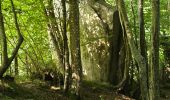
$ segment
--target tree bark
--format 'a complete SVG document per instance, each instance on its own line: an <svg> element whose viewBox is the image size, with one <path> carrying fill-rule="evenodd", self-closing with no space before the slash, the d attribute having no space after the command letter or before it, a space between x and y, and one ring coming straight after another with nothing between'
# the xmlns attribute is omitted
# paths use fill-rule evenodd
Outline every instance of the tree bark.
<svg viewBox="0 0 170 100"><path fill-rule="evenodd" d="M15 70L15 76L18 76L19 75L18 62L18 56L17 54L14 60Z"/></svg>
<svg viewBox="0 0 170 100"><path fill-rule="evenodd" d="M68 45L67 30L67 24L66 20L67 16L66 9L66 0L61 0L62 4L62 6L63 12L62 10L63 14L63 33L64 47L64 60L65 74L64 87L65 93L68 93L69 90L71 85L71 67L69 61L69 50Z"/></svg>
<svg viewBox="0 0 170 100"><path fill-rule="evenodd" d="M148 75L148 62L147 53L147 49L145 37L145 31L144 24L144 20L143 5L143 0L139 0L138 3L138 13L139 23L139 27L140 41L140 46L141 54L144 58L146 62L146 69L147 77ZM148 77L147 78L147 88L148 86Z"/></svg>
<svg viewBox="0 0 170 100"><path fill-rule="evenodd" d="M160 1L158 0L152 0L152 26L151 43L151 48L150 55L151 53L150 59L149 76L149 96L150 100L160 100L159 82L159 42L160 26Z"/></svg>
<svg viewBox="0 0 170 100"><path fill-rule="evenodd" d="M139 76L140 82L141 84L140 83L141 92L142 100L148 100L148 96L147 81L146 65L146 62L144 58L142 56L138 51L135 45L132 34L132 31L131 31L129 22L126 11L125 4L123 0L116 0L118 6L118 10L120 13L121 19L123 20L123 24L124 24L127 36L128 43L131 51L132 55L135 59L136 60L139 67Z"/></svg>
<svg viewBox="0 0 170 100"><path fill-rule="evenodd" d="M7 41L5 31L4 25L4 21L2 11L2 0L0 2L0 34L2 38L1 40L3 41L1 41L2 45L2 65L0 70L2 70L3 67L7 65L8 61L7 47ZM0 77L4 76L2 75L4 74L0 75Z"/></svg>
<svg viewBox="0 0 170 100"><path fill-rule="evenodd" d="M141 55L145 58L146 62L146 66L147 64L147 51L146 53L147 50L145 36L144 22L143 6L143 0L139 0L138 5L138 10L139 24L140 40L140 43Z"/></svg>
<svg viewBox="0 0 170 100"><path fill-rule="evenodd" d="M136 13L134 7L134 3L133 2L135 1L131 0L131 6L133 17L133 32L135 36L134 35L135 39L135 44L138 49L138 37L136 23L137 25L136 20Z"/></svg>
<svg viewBox="0 0 170 100"><path fill-rule="evenodd" d="M48 29L48 33L51 39L50 41L51 41L54 48L55 53L56 51L57 57L55 57L59 60L58 62L58 66L60 67L58 67L61 73L64 73L64 69L63 56L63 49L62 51L63 47L61 32L59 30L57 25L59 24L56 22L56 20L54 10L53 0L48 0L47 3L48 3L47 6L43 6L46 4L42 4L44 3L41 1L41 4L45 12L45 15L47 23Z"/></svg>
<svg viewBox="0 0 170 100"><path fill-rule="evenodd" d="M79 0L69 0L70 5L69 3L70 17L69 15L70 24L69 22L70 28L69 27L70 35L70 42L71 58L71 65L73 73L73 86L75 86L75 92L78 97L80 97L80 90L82 78L82 70L81 57L80 42L79 21Z"/></svg>

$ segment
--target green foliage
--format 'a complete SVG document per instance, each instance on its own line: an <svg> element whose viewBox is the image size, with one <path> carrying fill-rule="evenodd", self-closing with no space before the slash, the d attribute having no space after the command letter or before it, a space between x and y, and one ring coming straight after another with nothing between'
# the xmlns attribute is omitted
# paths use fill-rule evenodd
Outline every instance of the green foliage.
<svg viewBox="0 0 170 100"><path fill-rule="evenodd" d="M20 28L25 40L20 49L18 54L19 56L19 72L21 76L21 80L24 80L28 76L30 72L34 71L38 71L47 67L54 69L56 68L56 64L53 58L56 58L53 54L53 50L50 45L47 31L47 27L46 18L44 14L44 9L41 4L39 0L14 0L14 2L16 9L18 19ZM109 48L108 40L109 36L105 34L100 20L96 14L90 9L85 5L81 5L80 12L80 18L81 40L82 58L88 61L83 65L88 65L90 62L92 66L98 66L93 74L100 73L97 71L103 70L101 67L102 65L105 66L108 59L106 59L108 55L108 46ZM8 51L9 57L17 42L17 34L10 2L10 0L3 0L2 6L3 10L2 12L4 16L5 27L5 31L7 35L8 47ZM128 17L134 34L134 36L137 35L137 37L133 37L139 42L138 13L138 2L134 0L126 0L126 8L128 13ZM161 12L161 16L160 20L161 24L160 29L161 36L170 35L170 28L169 30L170 23L168 23L169 19L170 13L168 9L168 0L161 0L161 4L160 6ZM148 48L150 47L151 21L151 4L150 0L144 0L144 7L145 29L146 37ZM61 12L62 8L57 5L56 10L57 8L57 16L56 20L60 25L62 20ZM165 59L164 48L165 47L161 46L160 51L160 59L163 64L165 63ZM115 0L104 0L110 5L115 5ZM14 71L14 62L11 66L12 73ZM167 39L163 41L169 44L170 39ZM137 76L137 69L133 69L135 70L134 75ZM132 7L134 8L134 12L132 12ZM135 18L136 22L133 22ZM167 44L166 47L170 47ZM98 87L104 87L103 85ZM70 13L67 13L67 17L68 15ZM1 54L1 47L0 52ZM159 41L162 42L162 40ZM98 84L93 84L96 85Z"/></svg>
<svg viewBox="0 0 170 100"><path fill-rule="evenodd" d="M2 94L1 92L0 94L0 98L3 100L11 100L12 98Z"/></svg>
<svg viewBox="0 0 170 100"><path fill-rule="evenodd" d="M51 57L51 51L49 47L49 41L47 32L47 28L45 19L43 7L42 9L40 2L36 0L14 0L14 4L15 6L18 19L19 25L21 32L24 37L24 42L21 47L18 53L19 57L19 70L21 75L26 74L27 67L32 68L29 70L37 68L35 69L37 69L41 67L45 67L47 65L46 62L48 62L52 60ZM8 55L10 56L17 42L17 37L18 39L16 28L14 22L14 20L10 2L10 0L4 0L3 5L3 11L5 26L5 31L7 35L8 47ZM27 61L25 61L26 57L27 57ZM14 66L14 64L11 65ZM13 66L12 69L14 68Z"/></svg>

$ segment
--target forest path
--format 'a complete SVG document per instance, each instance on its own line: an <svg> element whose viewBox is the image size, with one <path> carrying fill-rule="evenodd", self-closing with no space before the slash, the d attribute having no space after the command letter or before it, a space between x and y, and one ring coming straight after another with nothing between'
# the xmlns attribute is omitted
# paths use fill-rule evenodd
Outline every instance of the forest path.
<svg viewBox="0 0 170 100"><path fill-rule="evenodd" d="M19 83L7 83L9 84L4 83L5 89L0 83L0 100L75 100L74 97L71 97L65 96L61 89L58 87L53 87L55 86L50 87L47 83L40 81L36 80L38 81L34 81ZM111 90L111 89L109 86L105 85L99 85L92 83L87 83L89 84L84 84L81 89L82 92L81 93L82 100L134 100L124 95L120 94L115 91ZM170 85L168 85L161 88L161 99L159 100L170 100Z"/></svg>
<svg viewBox="0 0 170 100"><path fill-rule="evenodd" d="M14 83L4 84L5 86L5 88L0 88L0 100L68 100L63 94L59 88L50 88L46 83L38 81L37 82L35 81L36 82L32 82L16 83L18 84Z"/></svg>
<svg viewBox="0 0 170 100"><path fill-rule="evenodd" d="M64 95L62 91L59 87L49 87L47 83L43 82L37 80L37 81L32 82L16 83L9 83L9 85L5 84L6 85L4 89L3 87L1 88L0 86L0 100L75 100L74 95L70 95L69 97ZM124 95L118 93L114 91L110 90L106 87L102 85L99 86L100 88L94 86L94 85L91 86L87 84L83 86L81 90L82 91L81 94L82 100L134 100Z"/></svg>

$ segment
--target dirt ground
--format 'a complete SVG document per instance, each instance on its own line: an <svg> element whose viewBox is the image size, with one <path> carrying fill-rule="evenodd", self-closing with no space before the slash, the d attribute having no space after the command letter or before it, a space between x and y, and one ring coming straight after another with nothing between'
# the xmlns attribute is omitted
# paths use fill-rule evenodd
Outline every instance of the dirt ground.
<svg viewBox="0 0 170 100"><path fill-rule="evenodd" d="M28 82L20 83L15 84L17 83L4 84L6 83L0 85L0 100L74 100L74 96L70 95L68 97L68 95L66 96L59 87L49 86L47 85L49 84L39 81L30 82L32 81ZM98 88L93 86L88 86L84 85L81 89L82 92L81 93L82 100L135 100L122 94L120 94L115 91L113 91L109 89L106 87ZM161 100L170 100L170 87L168 86L161 88ZM4 86L6 87L3 87Z"/></svg>
<svg viewBox="0 0 170 100"><path fill-rule="evenodd" d="M165 86L161 86L160 90L161 90L160 96L161 94L161 100L170 100L170 83L168 84L163 85Z"/></svg>

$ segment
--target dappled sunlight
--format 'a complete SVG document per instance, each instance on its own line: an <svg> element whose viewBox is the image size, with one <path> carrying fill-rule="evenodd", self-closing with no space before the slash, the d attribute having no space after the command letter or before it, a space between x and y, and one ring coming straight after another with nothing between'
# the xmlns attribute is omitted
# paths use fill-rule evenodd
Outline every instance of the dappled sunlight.
<svg viewBox="0 0 170 100"><path fill-rule="evenodd" d="M105 60L109 59L108 56L108 50L109 46L108 39L108 34L105 34L101 21L101 20L91 7L88 7L88 4L83 2L82 5L80 2L80 7L81 7L80 11L81 33L83 38L81 38L81 43L82 53L83 69L86 70L86 71L88 75L86 78L91 80L100 80L100 77L102 77L102 71L107 70L107 62L103 61L101 61L101 59L105 59ZM108 12L106 13L104 11L102 12L106 14L103 14L102 15L107 18L102 21L109 23L107 22L112 23L112 17ZM106 10L109 10L105 8L103 9ZM113 25L109 26L112 27L112 26ZM93 57L96 56L96 58ZM98 6L100 5L95 5ZM93 70L90 70L91 69Z"/></svg>
<svg viewBox="0 0 170 100"><path fill-rule="evenodd" d="M58 90L62 90L61 89L60 87L52 86L49 88L52 90L56 90L54 91Z"/></svg>
<svg viewBox="0 0 170 100"><path fill-rule="evenodd" d="M0 100L139 100L156 98L160 98L160 100L170 99L170 46L169 19L170 1L164 0L158 0L157 4L155 0L149 1L115 0L34 0L0 0Z"/></svg>

